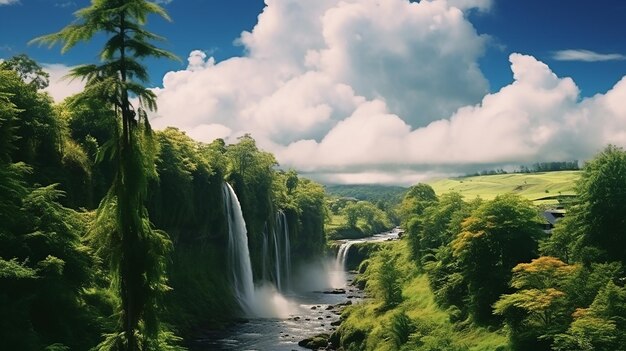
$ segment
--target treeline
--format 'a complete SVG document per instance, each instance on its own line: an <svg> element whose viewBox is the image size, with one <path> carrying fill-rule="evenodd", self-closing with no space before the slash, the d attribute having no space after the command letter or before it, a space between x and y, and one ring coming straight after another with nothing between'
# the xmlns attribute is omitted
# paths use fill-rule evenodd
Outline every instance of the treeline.
<svg viewBox="0 0 626 351"><path fill-rule="evenodd" d="M48 76L37 63L23 55L0 63L0 348L9 350L40 350L139 349L121 345L120 312L124 302L120 289L122 271L118 271L120 237L116 227L117 201L108 200L119 173L114 145L120 126L114 106L97 96L82 93L56 105L42 90L47 84ZM145 277L155 285L140 287L155 292L135 295L146 300L147 321L161 320L159 326L140 323L139 342L144 350L177 350L182 342L175 334L186 336L196 327L219 323L238 315L238 307L233 298L227 273L228 261L225 254L228 239L222 189L224 180L230 182L238 194L247 224L253 267L260 267L261 239L264 231L273 229L276 211L284 211L289 225L294 260L315 256L324 250L325 194L321 185L299 177L294 171L279 171L273 155L258 149L253 139L247 135L231 146L220 140L207 144L196 142L177 129L171 128L156 133L145 127L136 139L143 153L141 172L146 174L145 195L141 225L151 233L137 264L146 268Z"/></svg>
<svg viewBox="0 0 626 351"><path fill-rule="evenodd" d="M400 203L407 189L407 187L386 185L367 184L359 185L344 185L336 184L334 185L326 185L325 188L328 194L339 198L343 197L354 198L358 200L367 201L375 204L384 203L393 207Z"/></svg>
<svg viewBox="0 0 626 351"><path fill-rule="evenodd" d="M576 160L572 161L552 162L541 162L535 163L530 166L524 165L520 165L519 168L509 172L501 168L488 170L484 170L467 176L477 176L492 175L514 173L539 173L544 172L567 171L571 171L580 170L579 162Z"/></svg>
<svg viewBox="0 0 626 351"><path fill-rule="evenodd" d="M408 234L404 243L380 252L363 264L361 280L366 280L368 288L376 298L372 305L358 306L349 311L334 340L346 349L435 350L467 350L471 349L583 351L588 350L626 350L626 276L624 270L626 260L626 151L610 145L585 166L577 186L579 201L567 210L567 214L550 235L540 230L538 211L530 202L513 195L501 195L490 201L475 200L467 201L457 194L451 193L437 197L428 185L420 184L410 188L402 204L402 222ZM430 293L440 312L446 310L447 320L422 318L425 314L441 315L427 304ZM499 336L505 332L509 341L497 343ZM422 276L427 278L429 289L424 290ZM498 332L488 334L484 327Z"/></svg>
<svg viewBox="0 0 626 351"><path fill-rule="evenodd" d="M329 210L329 214L326 220L326 232L328 239L334 240L339 239L350 239L366 237L389 230L396 226L398 223L395 206L381 200L375 204L369 201L362 200L358 201L352 198L337 198L332 196L327 199L327 206Z"/></svg>

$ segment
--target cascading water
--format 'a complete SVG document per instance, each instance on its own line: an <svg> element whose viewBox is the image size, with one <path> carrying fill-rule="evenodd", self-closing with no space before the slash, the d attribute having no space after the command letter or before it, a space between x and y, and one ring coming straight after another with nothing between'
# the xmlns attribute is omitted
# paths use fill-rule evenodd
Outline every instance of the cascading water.
<svg viewBox="0 0 626 351"><path fill-rule="evenodd" d="M349 241L342 243L340 247L339 248L336 259L336 266L338 270L345 270L346 266L347 259L350 248L354 242L350 241Z"/></svg>
<svg viewBox="0 0 626 351"><path fill-rule="evenodd" d="M282 229L281 231L283 235L283 261L284 269L285 285L285 289L290 289L291 285L290 278L291 280L291 260L289 230L287 219L285 214L283 211L279 211L277 214L278 229Z"/></svg>
<svg viewBox="0 0 626 351"><path fill-rule="evenodd" d="M248 315L253 315L254 293L254 287L248 243L247 232L240 204L234 191L228 183L224 183L223 190L225 203L225 207L228 221L228 256L231 273L231 278L236 299L245 314Z"/></svg>
<svg viewBox="0 0 626 351"><path fill-rule="evenodd" d="M228 224L228 257L230 268L230 277L234 295L245 316L250 317L277 318L287 318L299 308L292 302L284 298L281 294L277 292L274 286L262 286L255 287L254 283L249 250L246 226L240 204L235 193L229 184L225 183L223 187L224 198ZM269 244L265 241L264 251Z"/></svg>
<svg viewBox="0 0 626 351"><path fill-rule="evenodd" d="M269 232L266 227L263 233L262 254L262 265L263 279L274 284L278 291L282 292L290 289L291 285L291 261L289 231L286 216L283 211L277 211L273 229Z"/></svg>

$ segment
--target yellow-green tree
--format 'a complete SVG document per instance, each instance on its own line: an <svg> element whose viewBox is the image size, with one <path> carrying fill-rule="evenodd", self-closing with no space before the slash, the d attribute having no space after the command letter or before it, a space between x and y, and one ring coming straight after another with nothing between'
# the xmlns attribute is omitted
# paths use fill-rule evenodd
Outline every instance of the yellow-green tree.
<svg viewBox="0 0 626 351"><path fill-rule="evenodd" d="M574 309L568 298L569 283L580 266L569 265L554 257L544 256L533 260L531 263L521 263L514 268L511 286L517 290L515 293L502 295L494 305L494 312L504 316L506 321L509 326L511 343L518 350L549 350L553 339L556 334L564 332L571 319L570 315Z"/></svg>
<svg viewBox="0 0 626 351"><path fill-rule="evenodd" d="M462 276L468 285L469 301L469 311L477 322L486 323L493 322L492 306L502 294L510 292L509 283L512 276L511 270L519 263L528 262L537 255L537 242L542 234L539 225L537 212L528 201L514 195L500 195L493 200L485 203L472 212L472 215L463 222L461 232L451 244Z"/></svg>

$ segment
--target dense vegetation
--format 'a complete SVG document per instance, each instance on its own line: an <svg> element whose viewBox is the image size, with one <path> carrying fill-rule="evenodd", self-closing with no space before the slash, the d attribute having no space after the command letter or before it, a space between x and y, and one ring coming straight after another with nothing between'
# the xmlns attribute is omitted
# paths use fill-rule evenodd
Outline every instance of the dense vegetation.
<svg viewBox="0 0 626 351"><path fill-rule="evenodd" d="M368 201L358 201L352 198L337 198L330 196L327 201L329 210L329 214L326 220L325 230L328 238L332 240L339 239L351 239L367 237L390 229L397 225L398 220L394 206L385 202L378 202L378 206Z"/></svg>
<svg viewBox="0 0 626 351"><path fill-rule="evenodd" d="M325 246L323 226L326 213L323 186L299 177L294 171L279 171L272 155L258 149L251 136L244 136L236 144L226 145L221 139L209 144L199 144L174 127L153 133L146 122L134 140L144 153L142 167L147 173L143 198L138 205L143 233L140 267L144 269L142 284L151 283L136 295L146 303L137 326L137 343L132 348L126 338L121 287L121 246L115 186L119 186L119 161L111 145L121 133L122 124L114 106L97 95L85 93L72 97L57 105L41 89L46 86L47 76L36 63L23 55L0 64L0 236L0 348L10 350L88 350L94 348L124 350L153 349L162 350L177 349L182 342L175 334L186 337L197 328L218 325L239 314L239 306L233 301L225 254L228 238L222 191L223 181L229 181L236 190L244 210L254 267L260 267L260 243L263 232L275 226L276 211L283 211L287 219L295 264L323 253Z"/></svg>
<svg viewBox="0 0 626 351"><path fill-rule="evenodd" d="M322 186L299 176L294 170L280 171L273 155L258 149L254 139L247 134L230 146L220 139L208 144L196 142L175 127L153 132L146 113L157 108L154 94L142 85L148 80L142 58L172 56L150 43L161 38L143 28L149 14L168 16L155 2L92 0L92 5L76 13L78 20L57 33L39 38L40 43L61 43L64 51L97 35L107 38L97 64L76 67L72 74L86 81L85 91L56 105L42 90L48 85L48 76L37 63L22 55L0 63L0 347L9 350L178 350L194 328L218 324L240 312L232 295L225 249L228 241L223 194L224 181L232 184L243 208L255 278L261 277L263 235L277 227L276 213L285 213L295 265L323 253L327 241L323 228L328 217L341 221L331 237L339 237L342 229L365 236L401 223L407 232L406 239L379 249L361 266L359 279L374 299L346 310L342 326L331 340L349 350L553 350L557 351L626 350L626 152L611 145L583 168L575 190L578 197L551 234L540 231L537 208L526 199L510 194L466 201L459 193L438 194L429 186L421 183L408 189L397 211L395 207L400 189L368 191L367 200L346 199L351 193L327 200ZM550 168L573 165L537 165ZM531 187L525 180L520 190Z"/></svg>
<svg viewBox="0 0 626 351"><path fill-rule="evenodd" d="M326 191L330 196L340 198L344 197L367 201L376 204L382 203L391 204L399 204L407 190L407 187L386 185L367 184L357 185L347 185L336 184L325 186Z"/></svg>
<svg viewBox="0 0 626 351"><path fill-rule="evenodd" d="M551 234L539 230L538 210L529 201L512 194L500 195L489 201L478 199L468 202L455 192L437 197L431 186L420 184L410 188L401 206L402 222L407 231L407 238L376 253L363 263L358 281L366 284L374 300L348 309L341 327L332 339L348 350L588 350L626 350L626 294L624 265L626 261L626 208L626 152L611 145L585 166L576 187L579 200L568 209L565 219L559 222Z"/></svg>

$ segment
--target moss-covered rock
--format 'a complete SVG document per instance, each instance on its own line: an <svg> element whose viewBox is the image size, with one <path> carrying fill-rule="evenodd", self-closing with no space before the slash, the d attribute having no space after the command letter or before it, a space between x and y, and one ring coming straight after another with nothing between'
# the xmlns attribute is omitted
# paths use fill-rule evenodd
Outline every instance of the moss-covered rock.
<svg viewBox="0 0 626 351"><path fill-rule="evenodd" d="M315 350L324 349L328 346L330 335L325 333L322 333L306 339L302 340L297 344L300 346L308 349Z"/></svg>

